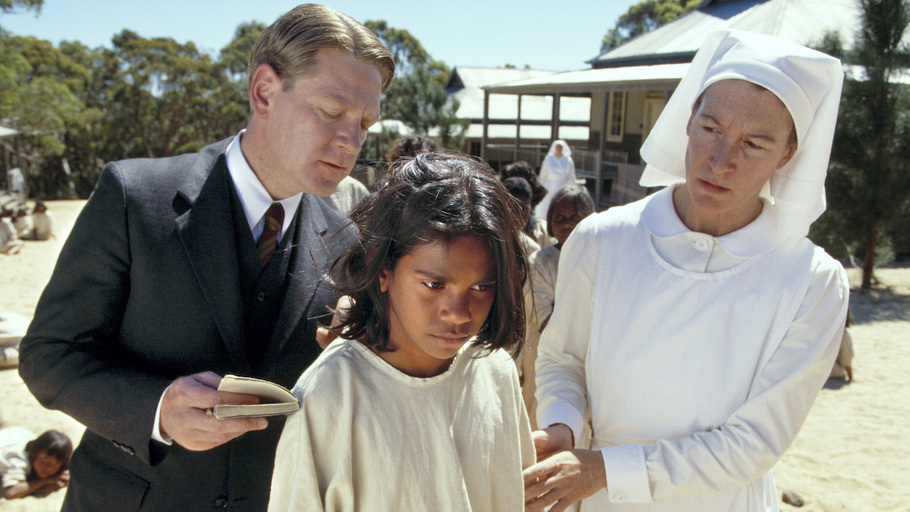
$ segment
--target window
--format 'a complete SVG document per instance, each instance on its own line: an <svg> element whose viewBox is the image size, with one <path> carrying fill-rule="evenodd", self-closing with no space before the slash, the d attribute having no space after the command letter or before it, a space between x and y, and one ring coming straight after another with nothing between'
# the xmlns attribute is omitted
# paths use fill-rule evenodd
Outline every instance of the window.
<svg viewBox="0 0 910 512"><path fill-rule="evenodd" d="M623 91L618 92L610 92L607 99L608 101L607 126L606 140L610 142L621 142L623 137L624 132L625 110L627 93Z"/></svg>

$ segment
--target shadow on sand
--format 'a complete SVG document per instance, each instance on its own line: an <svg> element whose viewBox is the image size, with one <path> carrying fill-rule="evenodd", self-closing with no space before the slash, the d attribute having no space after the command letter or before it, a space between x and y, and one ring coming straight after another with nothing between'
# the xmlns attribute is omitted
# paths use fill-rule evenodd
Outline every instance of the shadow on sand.
<svg viewBox="0 0 910 512"><path fill-rule="evenodd" d="M827 380L823 387L829 390L838 390L845 387L850 385L851 383L844 379L834 379L832 378Z"/></svg>
<svg viewBox="0 0 910 512"><path fill-rule="evenodd" d="M880 286L868 291L853 288L851 292L850 308L856 324L886 321L910 321L910 297L904 294L897 293L888 286Z"/></svg>

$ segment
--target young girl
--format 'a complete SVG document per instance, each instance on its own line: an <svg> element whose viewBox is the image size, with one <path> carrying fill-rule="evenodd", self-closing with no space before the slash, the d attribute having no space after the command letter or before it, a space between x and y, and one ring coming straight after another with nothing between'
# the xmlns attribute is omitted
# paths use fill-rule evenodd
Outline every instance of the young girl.
<svg viewBox="0 0 910 512"><path fill-rule="evenodd" d="M553 310L559 256L562 246L576 226L582 219L595 212L593 200L585 187L577 185L566 185L555 192L547 212L547 227L549 234L558 240L555 245L541 249L535 256L533 277L534 299L538 322L538 332L542 332Z"/></svg>
<svg viewBox="0 0 910 512"><path fill-rule="evenodd" d="M68 465L73 449L72 443L66 435L54 430L48 430L36 438L32 433L25 429L17 427L0 429L0 473L2 477L3 496L7 499L15 499L30 496L43 496L66 486L69 480Z"/></svg>
<svg viewBox="0 0 910 512"><path fill-rule="evenodd" d="M522 290L528 267L518 241L519 223L508 207L509 195L484 163L467 157L429 153L396 162L386 182L351 214L361 233L359 241L333 267L335 287L354 300L339 329L341 335L300 378L294 389L302 408L288 419L278 446L269 511L307 510L350 511L356 510L511 511L523 509L524 497L521 469L533 463L535 456L515 367L506 351L521 341L525 329Z"/></svg>

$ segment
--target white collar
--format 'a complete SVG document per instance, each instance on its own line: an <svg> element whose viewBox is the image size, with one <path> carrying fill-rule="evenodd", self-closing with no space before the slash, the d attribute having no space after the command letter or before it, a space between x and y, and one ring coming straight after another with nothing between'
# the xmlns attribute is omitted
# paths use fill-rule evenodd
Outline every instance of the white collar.
<svg viewBox="0 0 910 512"><path fill-rule="evenodd" d="M754 220L743 228L719 237L712 237L731 255L743 258L756 257L771 251L780 245L783 241L779 231L779 211L768 201L762 198L763 206L761 214ZM642 218L646 228L654 237L668 239L692 233L683 223L677 214L672 199L674 186L669 186L655 193L645 206L642 213Z"/></svg>
<svg viewBox="0 0 910 512"><path fill-rule="evenodd" d="M778 226L783 236L802 237L806 235L812 222L826 209L824 186L844 75L840 60L789 41L768 35L736 30L727 30L708 35L703 46L695 55L687 73L677 87L641 148L641 157L647 164L640 180L642 187L657 187L685 181L685 157L688 140L686 129L695 99L714 81L726 79L742 79L759 85L774 93L788 109L798 131L798 148L788 163L776 170L770 181L768 190L779 216Z"/></svg>
<svg viewBox="0 0 910 512"><path fill-rule="evenodd" d="M245 130L241 130L228 146L225 152L228 169L234 183L250 229L254 235L254 239L258 237L257 231L262 232L260 224L267 210L274 201L253 171L242 152L240 142ZM299 193L291 197L278 201L283 206L285 213L280 238L285 233L293 219L299 205L303 193Z"/></svg>

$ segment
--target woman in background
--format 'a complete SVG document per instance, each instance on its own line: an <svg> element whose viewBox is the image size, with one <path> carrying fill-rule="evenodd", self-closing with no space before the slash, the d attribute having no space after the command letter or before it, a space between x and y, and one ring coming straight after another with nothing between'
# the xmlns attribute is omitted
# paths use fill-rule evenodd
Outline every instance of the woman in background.
<svg viewBox="0 0 910 512"><path fill-rule="evenodd" d="M535 212L536 216L540 218L546 217L553 194L563 186L576 184L576 175L574 162L571 157L571 150L565 140L556 140L552 144L541 166L539 177L540 183L549 191L541 202L536 205Z"/></svg>

